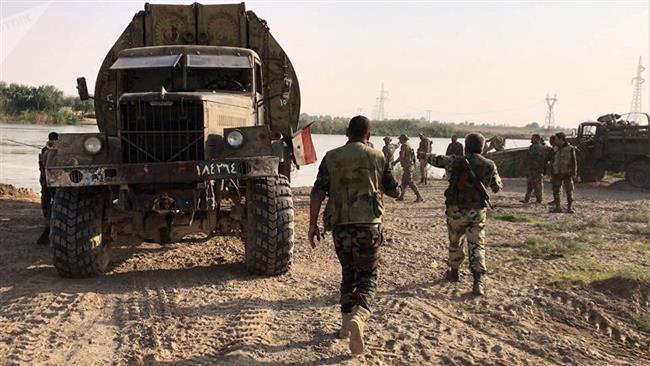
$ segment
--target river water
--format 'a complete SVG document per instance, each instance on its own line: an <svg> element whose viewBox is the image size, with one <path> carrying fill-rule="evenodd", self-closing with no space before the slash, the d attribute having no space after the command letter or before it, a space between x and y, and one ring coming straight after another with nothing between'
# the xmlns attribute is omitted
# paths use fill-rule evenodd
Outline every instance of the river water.
<svg viewBox="0 0 650 366"><path fill-rule="evenodd" d="M22 145L15 142L37 146L43 146L46 141L49 132L54 131L61 133L88 133L97 132L97 126L51 126L12 124L0 124L0 183L7 183L19 187L28 187L39 191L38 155L41 149L39 148ZM342 135L314 135L313 139L319 159L323 157L327 151L345 144L347 138ZM292 173L292 186L296 187L312 185L316 176L319 162L311 165L302 167ZM432 151L443 155L449 142L449 138L432 138ZM507 140L507 148L522 147L529 145L529 140ZM371 141L379 150L383 145L383 136L372 136ZM431 174L436 178L442 177L443 170L430 167ZM411 145L416 148L419 141L417 137L410 140ZM398 139L394 137L394 143Z"/></svg>

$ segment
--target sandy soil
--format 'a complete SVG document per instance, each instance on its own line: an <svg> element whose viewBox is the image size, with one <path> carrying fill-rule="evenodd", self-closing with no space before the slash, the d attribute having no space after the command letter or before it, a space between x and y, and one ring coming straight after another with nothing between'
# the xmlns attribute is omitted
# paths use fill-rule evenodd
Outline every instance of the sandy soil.
<svg viewBox="0 0 650 366"><path fill-rule="evenodd" d="M218 238L205 242L191 240L167 246L123 240L115 247L111 270L103 277L81 280L60 279L52 269L48 248L34 245L42 223L36 196L0 198L0 365L120 365L129 364L280 365L358 365L544 365L551 364L638 365L650 362L650 328L641 321L648 311L648 282L615 276L582 286L553 285L555 278L574 271L635 266L648 271L647 234L624 231L630 224L616 221L621 212L648 212L648 194L620 184L578 185L577 215L549 214L544 206L519 204L525 184L522 180L506 180L507 191L492 197L496 207L488 223L488 263L487 296L478 299L470 295L471 281L468 275L458 284L445 283L446 233L442 195L443 181L421 188L427 201L422 204L389 202L385 224L387 240L383 249L380 292L367 334L368 353L358 358L349 357L346 342L334 338L339 322L337 294L340 271L329 236L316 250L311 250L306 240L308 205L307 189L295 189L296 223L295 263L290 273L276 278L256 278L244 272L242 243L232 238ZM533 234L545 239L589 235L588 245L580 252L539 259L526 255L523 242ZM612 224L611 228L591 233L588 226L563 232L544 230L545 225L594 220ZM496 215L527 214L535 223L496 220Z"/></svg>

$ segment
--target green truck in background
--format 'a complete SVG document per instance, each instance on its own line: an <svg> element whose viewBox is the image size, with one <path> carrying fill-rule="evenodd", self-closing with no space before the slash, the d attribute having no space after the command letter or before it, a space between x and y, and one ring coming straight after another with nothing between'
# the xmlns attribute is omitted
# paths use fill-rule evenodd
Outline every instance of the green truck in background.
<svg viewBox="0 0 650 366"><path fill-rule="evenodd" d="M85 277L104 273L110 260L111 243L118 233L132 233L150 241L165 243L177 241L189 234L240 236L245 244L246 265L251 274L276 275L289 270L293 248L293 203L288 179L292 161L291 135L296 132L300 110L300 92L297 77L289 58L269 31L267 24L243 4L221 5L145 5L144 10L137 13L105 57L96 79L94 96L89 95L84 77L77 80L80 98L94 98L99 133L59 135L46 164L47 184L56 189L52 210L50 240L55 268L64 277Z"/></svg>
<svg viewBox="0 0 650 366"><path fill-rule="evenodd" d="M600 117L595 121L582 122L568 141L578 149L577 155L578 161L578 174L581 182L594 182L602 180L607 172L624 172L626 180L635 187L649 189L650 185L650 140L649 125L650 117L644 113L645 124L630 123L626 119L628 115L609 114ZM489 158L495 161L501 175L505 177L523 177L527 173L523 162L526 156L527 148L517 148L486 154Z"/></svg>

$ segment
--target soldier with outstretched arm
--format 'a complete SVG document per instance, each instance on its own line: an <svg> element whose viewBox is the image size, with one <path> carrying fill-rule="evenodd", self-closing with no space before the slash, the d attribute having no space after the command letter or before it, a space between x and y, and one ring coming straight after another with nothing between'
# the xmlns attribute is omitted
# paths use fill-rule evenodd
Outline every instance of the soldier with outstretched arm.
<svg viewBox="0 0 650 366"><path fill-rule="evenodd" d="M474 279L472 292L477 296L484 295L484 285L482 277L486 271L485 258L485 234L484 229L487 216L487 208L491 206L486 186L496 193L503 187L496 166L493 161L481 155L485 140L480 133L469 133L465 139L465 156L452 155L448 156L432 154L426 154L427 162L434 166L446 169L450 172L449 185L445 192L446 213L449 242L449 270L447 274L448 281L457 282L461 279L459 269L464 259L464 254L462 246L463 238L467 238L469 265Z"/></svg>
<svg viewBox="0 0 650 366"><path fill-rule="evenodd" d="M315 247L315 239L319 241L323 236L318 226L318 219L322 203L327 196L328 200L324 213L325 231L332 231L335 249L342 269L342 277L340 287L340 302L342 317L340 335L343 339L349 337L349 346L352 354L361 354L364 350L363 331L371 312L377 287L380 251L383 241L383 235L381 226L383 210L383 194L394 198L399 196L400 188L391 173L391 166L380 151L367 146L367 142L370 137L369 120L364 116L355 116L350 122L347 130L348 142L343 146L330 151L323 158L311 193L310 208L310 219L308 236L311 246Z"/></svg>

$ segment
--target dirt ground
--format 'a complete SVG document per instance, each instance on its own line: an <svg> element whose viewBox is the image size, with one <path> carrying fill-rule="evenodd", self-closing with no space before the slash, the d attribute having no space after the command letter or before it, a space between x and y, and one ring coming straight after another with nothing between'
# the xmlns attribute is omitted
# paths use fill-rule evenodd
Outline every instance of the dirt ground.
<svg viewBox="0 0 650 366"><path fill-rule="evenodd" d="M0 197L0 365L183 365L187 364L208 365L550 365L641 365L650 362L650 329L648 283L648 193L615 182L577 186L577 214L549 214L547 206L519 204L526 182L512 178L505 181L506 191L492 197L495 206L487 225L487 297L473 298L469 274L457 285L444 281L447 240L442 193L446 183L439 181L421 188L427 202L413 205L411 192L404 203L388 199L385 226L386 241L382 252L381 281L376 307L367 331L368 352L360 357L350 357L345 342L334 338L339 322L337 295L340 271L330 236L313 251L307 241L308 189L295 189L296 229L295 260L291 272L271 279L247 275L243 265L243 246L238 239L218 238L205 242L191 240L168 246L122 240L115 247L110 271L103 277L80 280L60 279L51 264L48 248L35 244L42 223L37 198L28 194Z"/></svg>

